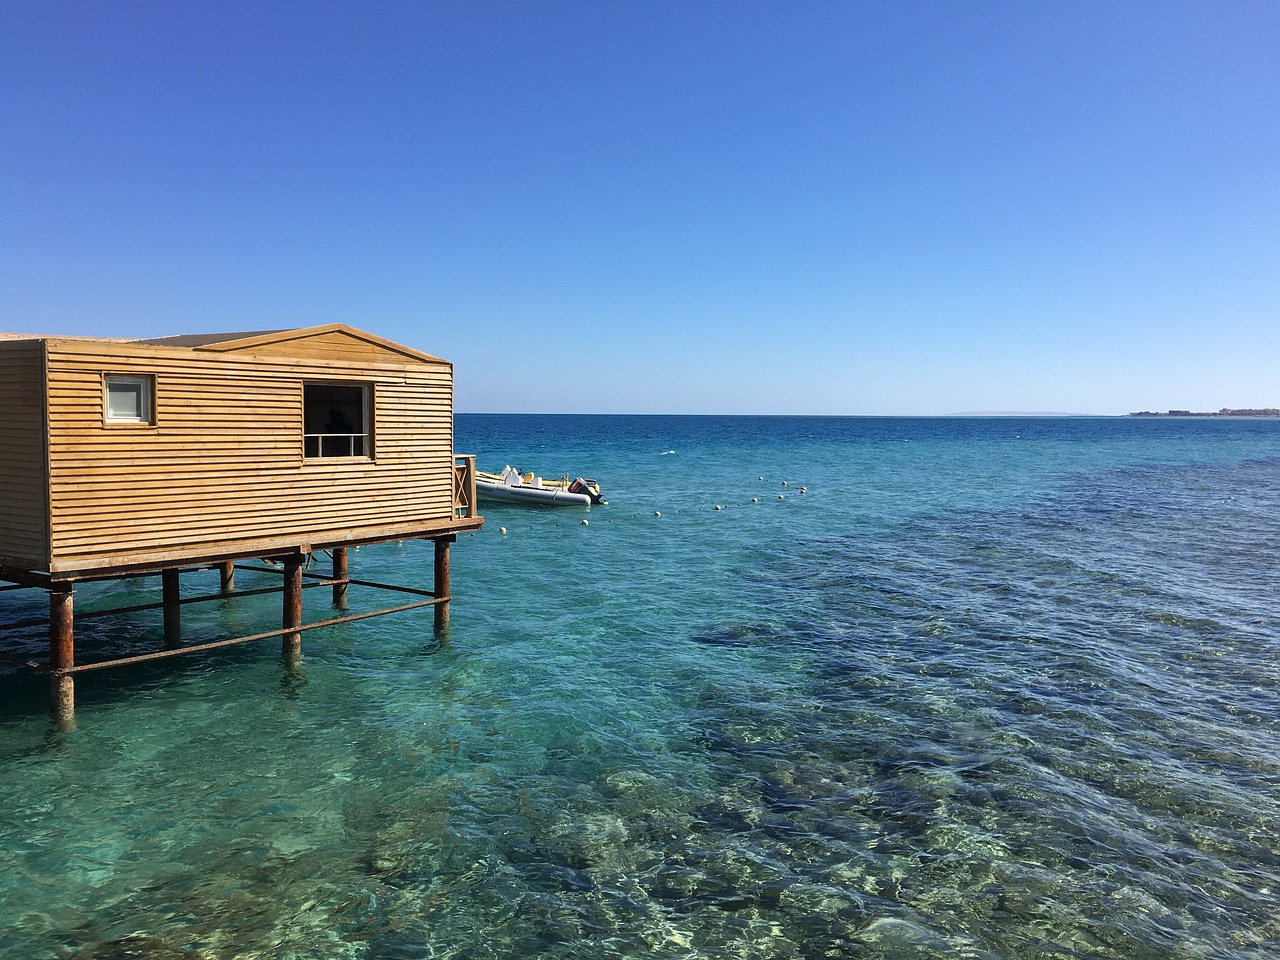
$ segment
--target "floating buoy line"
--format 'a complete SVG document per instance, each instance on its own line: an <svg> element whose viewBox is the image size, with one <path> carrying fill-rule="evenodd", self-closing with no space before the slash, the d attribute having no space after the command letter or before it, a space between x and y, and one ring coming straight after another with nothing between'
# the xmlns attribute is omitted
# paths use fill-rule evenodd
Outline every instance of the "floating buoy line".
<svg viewBox="0 0 1280 960"><path fill-rule="evenodd" d="M792 487L789 480L780 480L780 486L795 491L801 495L808 494L808 487L804 485ZM725 512L730 509L731 503L713 503L709 509L713 512ZM752 504L761 504L761 496L752 496L748 502ZM659 519L664 515L661 510L653 510L652 518ZM497 531L501 535L506 535L508 531L506 526L500 526ZM584 527L589 526L589 520L583 517L578 524ZM787 500L787 495L783 493L777 493L777 500L782 501ZM756 477L758 481L767 481L764 475ZM677 508L675 512L680 513L685 512L683 508ZM641 514L633 513L632 518L638 518ZM609 523L613 524L614 518L607 518ZM538 528L534 525L530 525L530 531ZM562 525L558 522L554 525L558 527Z"/></svg>

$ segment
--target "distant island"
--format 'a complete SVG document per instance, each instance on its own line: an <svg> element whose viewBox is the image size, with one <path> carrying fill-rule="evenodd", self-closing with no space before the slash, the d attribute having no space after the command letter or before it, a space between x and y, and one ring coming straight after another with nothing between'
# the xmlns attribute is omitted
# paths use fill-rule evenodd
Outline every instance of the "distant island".
<svg viewBox="0 0 1280 960"><path fill-rule="evenodd" d="M1157 412L1145 411L1129 413L1130 417L1280 417L1280 408L1259 408L1237 409L1224 408L1216 412L1195 412L1184 410L1170 410L1166 412Z"/></svg>

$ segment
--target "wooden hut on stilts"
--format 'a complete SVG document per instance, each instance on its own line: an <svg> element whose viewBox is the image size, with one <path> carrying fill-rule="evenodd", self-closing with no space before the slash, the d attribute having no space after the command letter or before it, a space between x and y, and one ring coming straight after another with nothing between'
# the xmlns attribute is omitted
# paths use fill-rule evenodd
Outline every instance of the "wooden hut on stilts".
<svg viewBox="0 0 1280 960"><path fill-rule="evenodd" d="M449 362L341 324L302 329L138 340L0 335L0 399L7 418L0 479L0 582L48 591L48 663L17 659L50 675L53 713L68 722L74 710L74 677L80 672L280 636L286 663L298 659L304 630L431 605L437 631L448 625L450 543L483 523L476 511L474 457L456 457L453 448L453 368ZM159 574L162 602L163 615L165 647L107 661L76 662L73 594L78 582ZM250 559L266 559L281 579L281 629L186 646L181 643L181 606L234 593L234 570ZM414 537L435 542L434 582L430 590L350 579L347 548ZM395 607L303 624L303 585L329 586L341 614L349 583L404 593L413 599ZM180 597L179 579L184 569L220 569L220 592L210 597ZM320 576L304 569L319 550L332 554L332 573ZM0 630L44 625L44 619L3 624Z"/></svg>

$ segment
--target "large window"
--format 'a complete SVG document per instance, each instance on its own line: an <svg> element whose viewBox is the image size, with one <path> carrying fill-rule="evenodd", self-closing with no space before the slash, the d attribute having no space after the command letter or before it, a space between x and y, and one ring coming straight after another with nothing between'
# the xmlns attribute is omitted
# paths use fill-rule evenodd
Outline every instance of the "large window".
<svg viewBox="0 0 1280 960"><path fill-rule="evenodd" d="M309 458L368 458L372 456L370 432L371 416L371 391L369 385L353 384L307 383L304 387L304 457Z"/></svg>
<svg viewBox="0 0 1280 960"><path fill-rule="evenodd" d="M121 423L148 424L152 423L153 399L153 379L148 376L106 374L105 379L105 421L109 423Z"/></svg>

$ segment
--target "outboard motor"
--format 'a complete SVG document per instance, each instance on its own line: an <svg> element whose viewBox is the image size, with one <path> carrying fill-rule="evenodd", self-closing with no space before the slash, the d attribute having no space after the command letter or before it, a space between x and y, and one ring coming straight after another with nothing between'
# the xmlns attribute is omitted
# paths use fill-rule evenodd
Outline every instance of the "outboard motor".
<svg viewBox="0 0 1280 960"><path fill-rule="evenodd" d="M592 504L601 504L608 503L603 498L598 485L595 480L590 480L579 477L574 480L568 487L569 492L577 494L584 494L589 496Z"/></svg>

